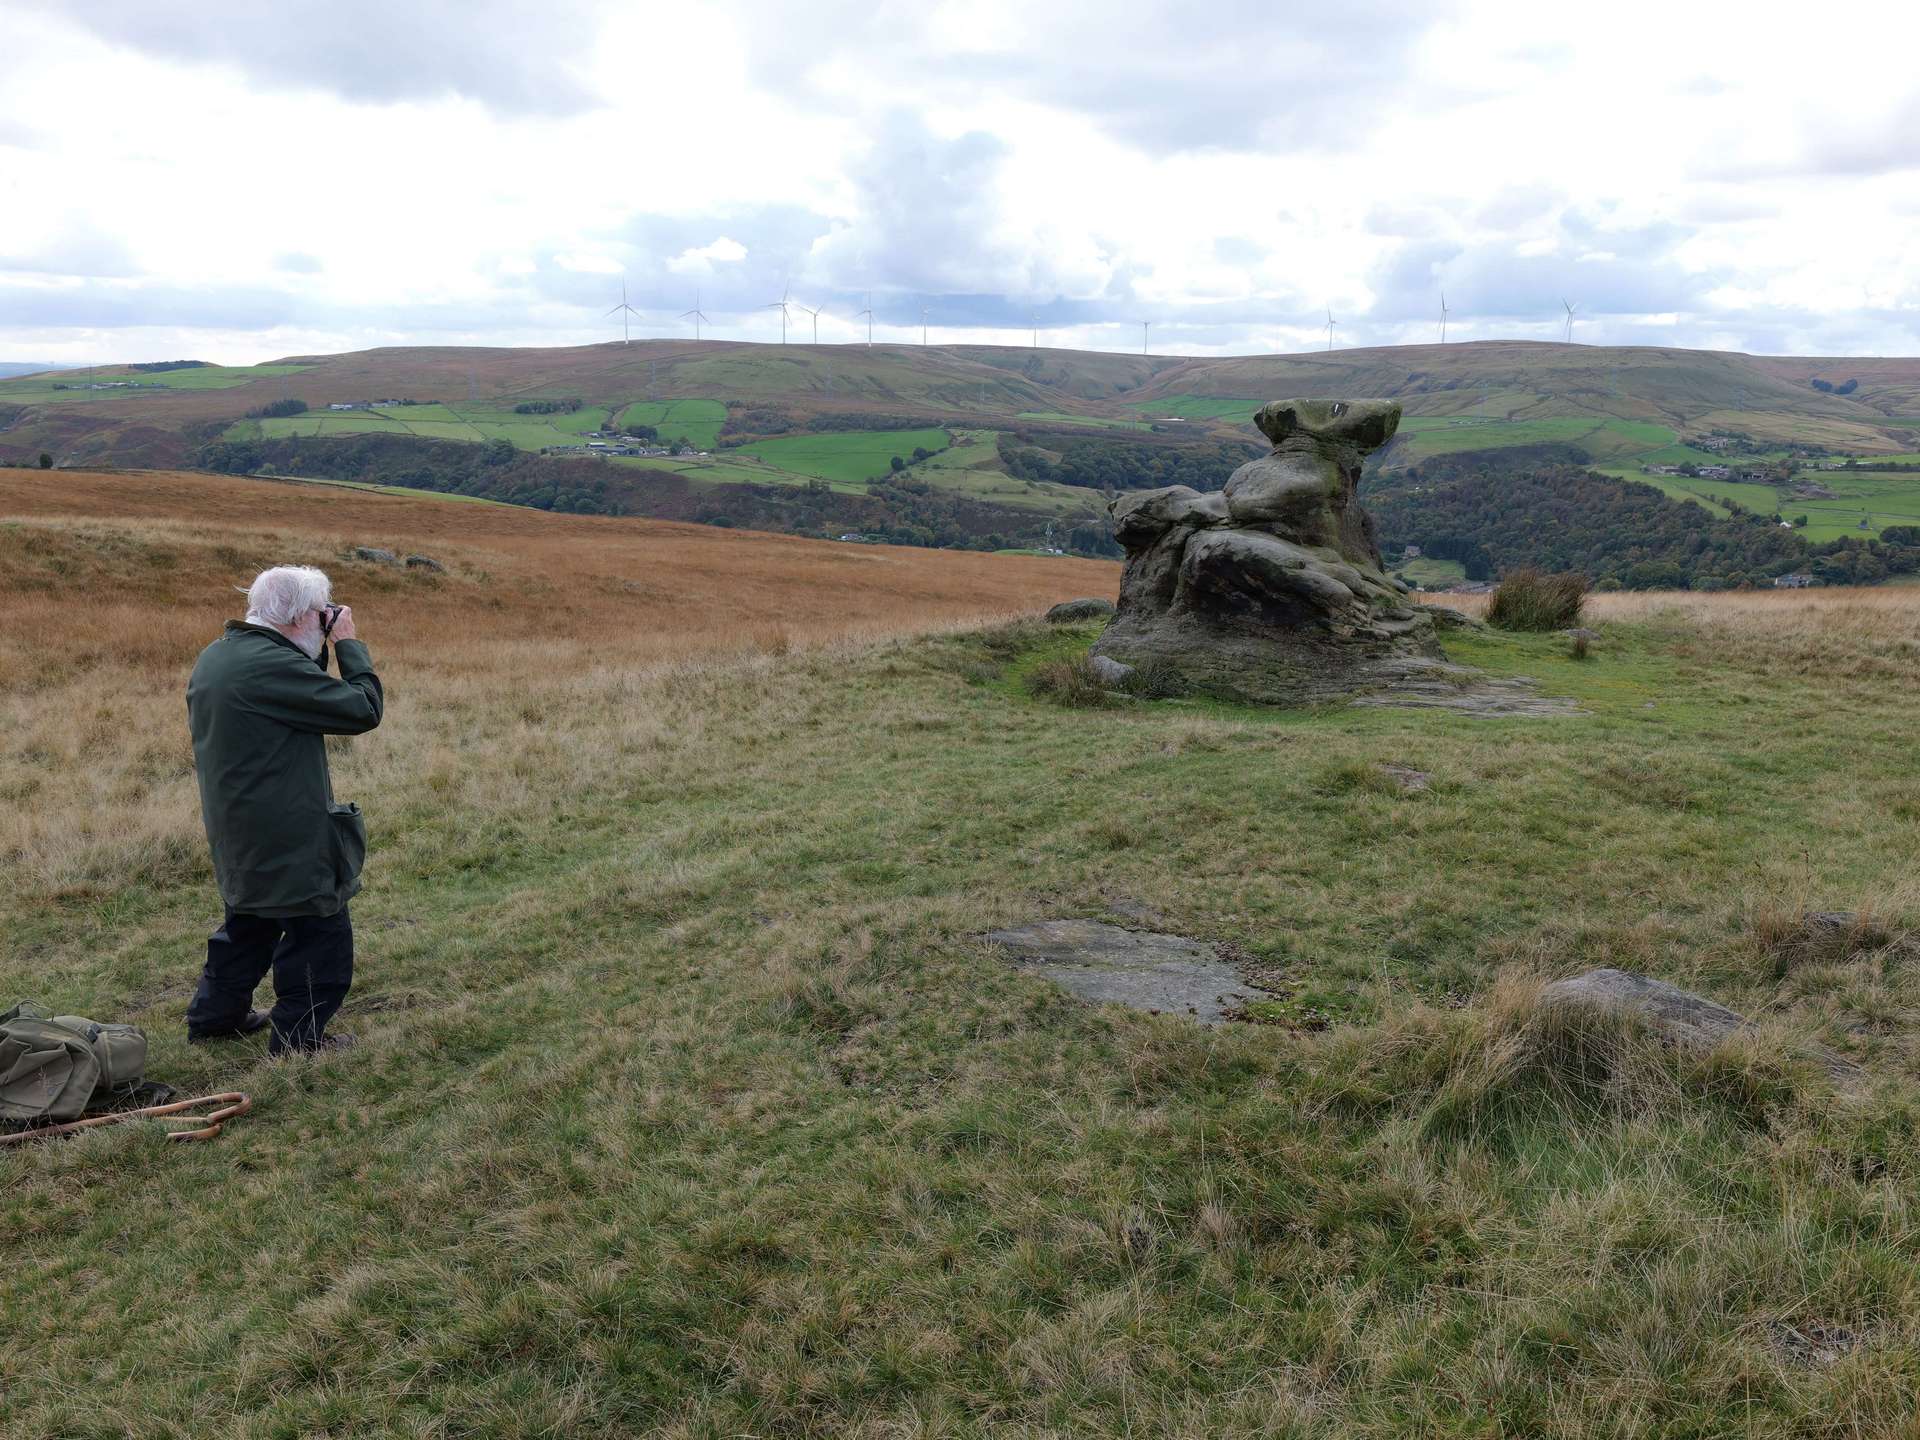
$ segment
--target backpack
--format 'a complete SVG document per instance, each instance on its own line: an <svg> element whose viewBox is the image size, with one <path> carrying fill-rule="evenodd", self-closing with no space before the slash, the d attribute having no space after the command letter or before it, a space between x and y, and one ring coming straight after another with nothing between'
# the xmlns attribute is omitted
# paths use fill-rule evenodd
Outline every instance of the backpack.
<svg viewBox="0 0 1920 1440"><path fill-rule="evenodd" d="M102 1024L77 1016L47 1017L23 1003L0 1015L0 1122L61 1122L76 1119L89 1109L104 1108L142 1089L148 1038L138 1027L121 1024Z"/></svg>

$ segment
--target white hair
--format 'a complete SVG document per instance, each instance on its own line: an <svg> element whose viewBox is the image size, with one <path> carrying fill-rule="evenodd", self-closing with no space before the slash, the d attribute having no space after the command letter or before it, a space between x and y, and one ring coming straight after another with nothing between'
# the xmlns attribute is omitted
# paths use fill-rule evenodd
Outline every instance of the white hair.
<svg viewBox="0 0 1920 1440"><path fill-rule="evenodd" d="M324 572L312 566L276 566L259 573L247 591L248 603L247 624L294 626L310 611L330 604L330 580Z"/></svg>

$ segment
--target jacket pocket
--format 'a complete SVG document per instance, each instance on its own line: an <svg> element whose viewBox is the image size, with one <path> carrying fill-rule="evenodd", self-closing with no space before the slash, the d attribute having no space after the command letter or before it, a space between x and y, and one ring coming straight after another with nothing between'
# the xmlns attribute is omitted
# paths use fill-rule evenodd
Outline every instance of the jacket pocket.
<svg viewBox="0 0 1920 1440"><path fill-rule="evenodd" d="M359 879L365 858L367 842L363 815L356 803L330 805L329 819L332 835L336 893L344 902L360 889Z"/></svg>

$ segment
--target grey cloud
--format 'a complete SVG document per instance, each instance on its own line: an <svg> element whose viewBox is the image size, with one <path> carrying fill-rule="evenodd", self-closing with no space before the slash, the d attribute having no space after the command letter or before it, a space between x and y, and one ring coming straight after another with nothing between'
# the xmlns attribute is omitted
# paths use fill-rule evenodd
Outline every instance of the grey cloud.
<svg viewBox="0 0 1920 1440"><path fill-rule="evenodd" d="M1077 111L1118 137L1156 154L1193 150L1283 150L1294 145L1346 148L1369 131L1373 100L1407 91L1413 52L1427 28L1445 18L1452 5L1425 5L1416 16L1394 0L1350 0L1335 13L1319 7L1271 4L1271 0L1220 0L1198 21L1193 11L1148 0L1125 0L1093 12L1073 6L1028 6L1021 15L1028 30L1017 45L960 53L918 24L915 6L876 16L870 0L827 0L800 7L771 1L757 8L749 39L760 84L783 90L815 84L793 58L818 52L822 36L856 35L862 67L880 76L912 76L915 89L973 99L996 91ZM842 97L816 91L816 99L838 104Z"/></svg>
<svg viewBox="0 0 1920 1440"><path fill-rule="evenodd" d="M1560 303L1566 298L1589 318L1692 312L1701 308L1704 296L1729 279L1724 273L1692 273L1674 257L1687 232L1668 223L1604 233L1583 213L1563 217L1560 248L1553 254L1523 254L1508 240L1465 242L1448 239L1410 241L1397 248L1369 279L1377 300L1369 316L1378 323L1421 322L1436 312L1439 292L1444 289L1457 322L1471 318L1549 322L1564 314ZM1582 252L1604 252L1609 258L1580 260Z"/></svg>
<svg viewBox="0 0 1920 1440"><path fill-rule="evenodd" d="M824 236L813 247L812 264L829 282L853 289L879 278L887 289L931 293L998 291L1029 294L1035 288L1032 261L993 238L998 228L998 178L1007 147L985 133L969 133L950 140L935 136L912 114L898 110L886 117L870 150L850 166L848 175L859 197L859 217Z"/></svg>
<svg viewBox="0 0 1920 1440"><path fill-rule="evenodd" d="M1695 169L1695 178L1706 181L1777 180L1798 177L1867 177L1920 169L1920 96L1917 92L1884 118L1869 117L1847 108L1802 117L1798 144L1777 154L1725 160L1716 157L1702 161Z"/></svg>
<svg viewBox="0 0 1920 1440"><path fill-rule="evenodd" d="M298 314L292 298L278 291L251 288L209 289L162 285L129 285L92 281L81 285L56 289L9 285L0 280L0 309L11 326L108 330L162 326L189 329L265 330L292 323Z"/></svg>
<svg viewBox="0 0 1920 1440"><path fill-rule="evenodd" d="M284 252L274 257L273 263L276 268L284 272L302 274L317 274L323 269L322 263L317 257L301 252Z"/></svg>
<svg viewBox="0 0 1920 1440"><path fill-rule="evenodd" d="M545 0L536 8L509 0L323 0L22 0L26 4L84 28L108 43L172 60L229 64L253 79L276 85L327 90L356 101L389 102L461 95L506 113L573 114L597 103L571 74L571 61L594 41L594 7L586 0Z"/></svg>
<svg viewBox="0 0 1920 1440"><path fill-rule="evenodd" d="M1472 215L1473 222L1480 227L1491 229L1508 229L1533 221L1551 213L1565 203L1565 194L1554 187L1542 184L1507 187L1482 204Z"/></svg>
<svg viewBox="0 0 1920 1440"><path fill-rule="evenodd" d="M139 273L130 252L118 238L69 217L57 228L50 239L27 248L8 249L6 239L0 239L0 270L51 275L123 278Z"/></svg>

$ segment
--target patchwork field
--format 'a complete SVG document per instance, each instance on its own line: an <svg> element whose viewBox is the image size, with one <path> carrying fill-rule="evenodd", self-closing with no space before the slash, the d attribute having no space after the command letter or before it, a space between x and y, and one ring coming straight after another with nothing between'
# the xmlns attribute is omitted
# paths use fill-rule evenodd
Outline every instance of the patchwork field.
<svg viewBox="0 0 1920 1440"><path fill-rule="evenodd" d="M881 431L843 431L769 439L738 447L729 454L754 457L788 474L815 477L840 485L864 488L867 482L890 474L892 457L910 460L915 448L938 452L949 445L948 431L941 429Z"/></svg>
<svg viewBox="0 0 1920 1440"><path fill-rule="evenodd" d="M586 433L601 428L610 413L603 407L586 407L570 413L523 415L508 407L448 402L415 404L345 412L313 411L297 416L238 421L226 433L225 439L346 436L364 434L393 434L479 443L505 438L518 449L536 451L549 446L582 444Z"/></svg>
<svg viewBox="0 0 1920 1440"><path fill-rule="evenodd" d="M997 431L954 431L952 446L912 466L912 476L940 489L990 503L1053 515L1084 518L1103 514L1104 500L1094 492L1075 486L1016 478L1000 468Z"/></svg>
<svg viewBox="0 0 1920 1440"><path fill-rule="evenodd" d="M1578 715L1506 720L1382 709L1275 713L1177 700L1065 711L1031 692L1037 667L1085 652L1092 631L978 620L1115 586L1110 564L861 547L208 477L0 476L0 859L0 990L151 1029L153 1074L191 1090L248 1089L257 1109L209 1145L170 1146L136 1125L0 1152L0 1313L33 1343L0 1347L8 1432L26 1436L991 1437L1758 1437L1905 1435L1920 1404L1920 968L1913 965L1920 794L1910 763L1920 592L1603 599L1589 660L1552 635L1453 640L1455 658L1578 700ZM365 807L372 836L345 1055L270 1064L250 1042L188 1048L180 1018L215 907L177 699L184 672L254 566L299 557L330 565L390 687L386 723L333 749L336 789ZM1089 1007L1007 965L983 931L1047 914L1084 916L1219 940L1272 995L1260 1026ZM1756 1017L1744 1035L1698 1056L1542 1010L1540 982L1602 964L1648 971ZM437 577L340 560L355 542L435 553ZM1857 910L1867 922L1825 946L1799 939L1802 909ZM1860 1067L1837 1080L1816 1045Z"/></svg>
<svg viewBox="0 0 1920 1440"><path fill-rule="evenodd" d="M726 418L726 406L719 401L708 399L686 399L666 402L643 401L625 407L620 413L619 426L650 425L656 427L663 442L683 441L701 450L712 450L717 443L719 430Z"/></svg>

